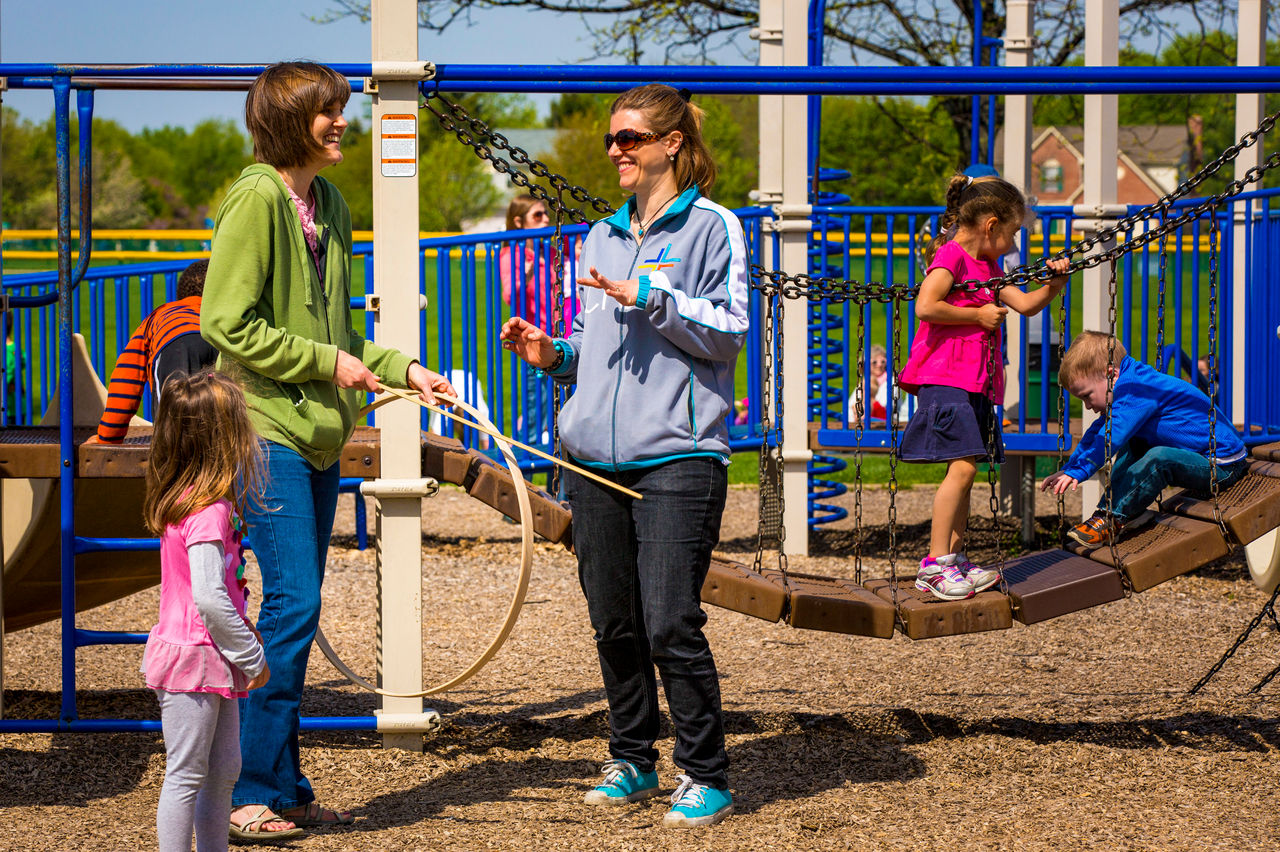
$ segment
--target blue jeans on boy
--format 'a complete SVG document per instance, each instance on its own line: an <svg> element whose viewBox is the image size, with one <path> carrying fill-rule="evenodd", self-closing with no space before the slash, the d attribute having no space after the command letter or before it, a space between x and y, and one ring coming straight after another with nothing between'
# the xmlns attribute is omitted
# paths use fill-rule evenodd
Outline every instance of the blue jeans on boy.
<svg viewBox="0 0 1280 852"><path fill-rule="evenodd" d="M233 792L232 808L248 804L266 804L277 812L314 801L310 781L301 772L299 756L299 708L310 650L319 622L322 582L338 496L339 464L320 472L294 450L263 440L265 477L264 507L250 502L245 508L248 533L262 576L262 598L257 627L262 636L270 677L268 683L240 701L241 774Z"/></svg>
<svg viewBox="0 0 1280 852"><path fill-rule="evenodd" d="M706 618L699 595L718 536L727 492L727 469L717 458L692 458L607 476L644 496L639 502L572 472L565 472L565 491L574 513L573 535L580 577L594 631L609 711L611 757L630 761L642 772L653 771L658 754L654 744L659 734L659 708L654 666L660 674L677 736L672 760L696 782L721 789L729 787L718 674L703 628Z"/></svg>
<svg viewBox="0 0 1280 852"><path fill-rule="evenodd" d="M1113 513L1118 523L1128 523L1142 513L1158 496L1164 487L1183 487L1200 497L1208 497L1211 492L1211 466L1215 471L1219 489L1225 489L1240 479L1249 467L1247 458L1231 463L1212 466L1209 460L1197 452L1165 446L1150 447L1143 441L1133 440L1114 457L1111 474L1112 484Z"/></svg>

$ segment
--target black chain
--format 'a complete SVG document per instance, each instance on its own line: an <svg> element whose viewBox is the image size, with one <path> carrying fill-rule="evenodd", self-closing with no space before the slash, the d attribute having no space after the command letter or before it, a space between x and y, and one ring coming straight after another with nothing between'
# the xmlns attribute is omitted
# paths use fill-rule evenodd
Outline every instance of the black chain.
<svg viewBox="0 0 1280 852"><path fill-rule="evenodd" d="M901 367L901 308L903 300L895 299L892 303L893 347L892 360L886 373L893 379L892 408L886 412L890 426L889 483L888 523L889 551L888 555L890 586L896 621L902 623L902 615L899 606L897 567L897 515L896 498L898 489L897 474L899 424L897 416L900 403L901 387L899 379Z"/></svg>
<svg viewBox="0 0 1280 852"><path fill-rule="evenodd" d="M866 339L865 304L857 303L856 307L858 317L856 338L857 352L855 375L856 382L854 432L856 451L854 458L855 503L854 510L854 551L855 583L862 586L862 552L864 532L863 525L863 485L862 472L863 458L862 445L867 392L864 369L865 363L864 354Z"/></svg>
<svg viewBox="0 0 1280 852"><path fill-rule="evenodd" d="M547 277L554 288L554 303L552 317L552 334L554 338L564 338L566 334L564 315L564 266L562 226L563 220L560 190L557 190L557 199L553 237L552 258L552 269ZM561 383L552 381L551 385L553 414L552 425L553 454L558 458L563 458L559 426L559 420L564 398L564 390ZM553 465L549 483L549 490L552 495L560 495L561 472L561 465Z"/></svg>
<svg viewBox="0 0 1280 852"><path fill-rule="evenodd" d="M1023 286L1035 282L1044 283L1060 274L1068 275L1108 263L1159 240L1201 218L1206 211L1215 210L1261 179L1270 170L1280 166L1280 149L1269 155L1262 165L1251 167L1242 178L1229 183L1224 190L1175 216L1170 215L1170 205L1216 173L1273 128L1280 113L1275 113L1263 119L1258 129L1249 133L1169 194L1053 255L1048 259L1069 258L1077 254L1086 256L1070 261L1066 270L1060 273L1047 267L1043 261L1031 266L1020 266L1000 277L986 280L968 279L953 284L952 291L975 292L987 287L998 293L1004 286ZM826 300L836 302L865 300L886 303L899 299L914 299L919 288L795 274L791 275L778 271L767 272L753 265L753 287L767 293L779 293L790 299ZM1162 224L1139 235L1131 233L1136 225L1156 216L1160 217ZM1091 254L1086 252L1111 242L1113 247ZM1124 243L1116 238L1120 235L1126 235Z"/></svg>
<svg viewBox="0 0 1280 852"><path fill-rule="evenodd" d="M776 543L779 569L784 587L789 588L786 553L784 547L786 531L784 520L785 498L782 483L774 480L782 474L783 414L781 357L784 336L782 326L784 311L783 300L763 296L765 302L763 376L760 402L762 443L759 451L758 472L759 477L757 542L753 568L757 574L761 573L764 547L765 518L777 515L777 532ZM776 418L772 413L775 402L778 412ZM776 496L776 509L771 503ZM771 446L770 436L775 438Z"/></svg>
<svg viewBox="0 0 1280 852"><path fill-rule="evenodd" d="M999 326L988 335L988 369L987 384L991 404L991 422L987 442L988 459L987 466L989 489L989 508L992 514L994 542L997 553L997 569L1001 591L1008 596L1008 588L1004 573L1005 554L1000 519L1000 510L997 481L997 455L1001 425L1000 416L995 403L990 398L998 395L996 377L1003 372L1002 356L1000 344L1002 326ZM997 296L994 304L1001 306ZM966 537L969 531L966 525Z"/></svg>
<svg viewBox="0 0 1280 852"><path fill-rule="evenodd" d="M1109 301L1109 322L1106 408L1104 414L1104 458L1110 466L1106 479L1105 505L1108 537L1108 545L1114 569L1119 574L1126 597L1131 596L1133 592L1132 585L1125 571L1118 553L1116 542L1118 532L1114 512L1114 477L1115 471L1112 436L1112 402L1115 380L1118 369L1115 360L1117 317L1117 262L1112 258L1108 283Z"/></svg>
<svg viewBox="0 0 1280 852"><path fill-rule="evenodd" d="M614 208L604 199L591 195L585 188L570 183L565 177L553 172L542 162L532 157L524 150L511 144L505 136L493 130L482 120L472 116L460 105L451 101L435 90L425 90L423 107L435 115L442 128L453 133L465 145L473 149L477 156L486 161L499 173L508 175L513 183L528 190L529 194L578 224L590 221L580 208L566 206L561 198L566 191L577 202L588 205L600 214L607 215L614 212ZM526 167L537 178L546 179L555 195L534 182L518 168L512 165L511 161ZM495 149L509 153L511 162L494 152ZM432 104L436 100L444 105L443 113Z"/></svg>
<svg viewBox="0 0 1280 852"><path fill-rule="evenodd" d="M1219 498L1219 486L1217 474L1216 405L1218 362L1218 339L1217 335L1219 242L1220 236L1216 208L1210 214L1208 274L1209 316L1208 341L1209 433L1210 487L1214 518L1228 543L1233 540L1226 527L1222 514Z"/></svg>
<svg viewBox="0 0 1280 852"><path fill-rule="evenodd" d="M1058 420L1057 451L1057 470L1064 470L1066 461L1066 438L1067 426L1066 391L1059 380L1056 397ZM1065 293L1060 299L1057 313L1058 325L1057 362L1059 371L1065 357L1066 345L1066 335L1067 307ZM1067 528L1065 502L1065 492L1059 491L1056 496L1056 507L1058 518L1059 546L1065 545ZM1042 373L1046 373L1046 366L1042 364Z"/></svg>
<svg viewBox="0 0 1280 852"><path fill-rule="evenodd" d="M1161 236L1159 245L1157 306L1156 355L1156 363L1163 372L1167 367L1164 360L1165 312L1166 286L1168 259L1168 231ZM1161 214L1162 222L1164 219L1164 210Z"/></svg>
<svg viewBox="0 0 1280 852"><path fill-rule="evenodd" d="M1276 619L1275 606L1280 592L1280 585L1277 585L1267 602L1237 638L1233 644L1199 681L1189 690L1188 694L1193 695L1203 688L1224 666L1228 660L1232 657L1247 640L1252 633L1261 623L1263 619L1269 615L1275 623ZM1260 690L1275 674L1275 670L1251 691Z"/></svg>

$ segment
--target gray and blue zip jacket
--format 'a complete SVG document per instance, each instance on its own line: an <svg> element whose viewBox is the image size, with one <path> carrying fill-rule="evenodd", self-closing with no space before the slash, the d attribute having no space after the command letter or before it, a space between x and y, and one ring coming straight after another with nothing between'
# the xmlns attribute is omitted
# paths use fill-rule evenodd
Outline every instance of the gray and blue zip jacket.
<svg viewBox="0 0 1280 852"><path fill-rule="evenodd" d="M604 276L617 280L639 278L637 304L627 308L597 288L578 286L579 309L569 338L554 341L565 359L551 374L558 382L578 384L561 413L559 423L564 448L575 460L594 468L615 471L647 467L682 458L713 457L728 461L729 449L726 415L733 405L735 361L744 344L748 327L748 260L742 227L733 212L705 198L694 188L687 189L649 229L641 245L628 228L636 205L634 197L617 213L596 223L586 236L578 266L580 276L594 265Z"/></svg>

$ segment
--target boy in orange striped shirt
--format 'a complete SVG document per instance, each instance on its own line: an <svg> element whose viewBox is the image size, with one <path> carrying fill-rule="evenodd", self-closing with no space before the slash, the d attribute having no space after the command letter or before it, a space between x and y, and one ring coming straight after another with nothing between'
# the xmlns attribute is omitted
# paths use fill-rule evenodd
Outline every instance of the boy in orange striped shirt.
<svg viewBox="0 0 1280 852"><path fill-rule="evenodd" d="M176 299L157 308L142 322L119 357L110 377L107 404L97 431L98 439L105 443L119 443L125 437L130 420L136 412L144 389L150 384L153 415L158 405L164 383L173 373L189 374L214 366L218 352L200 336L200 308L208 260L197 260L184 270L177 285Z"/></svg>

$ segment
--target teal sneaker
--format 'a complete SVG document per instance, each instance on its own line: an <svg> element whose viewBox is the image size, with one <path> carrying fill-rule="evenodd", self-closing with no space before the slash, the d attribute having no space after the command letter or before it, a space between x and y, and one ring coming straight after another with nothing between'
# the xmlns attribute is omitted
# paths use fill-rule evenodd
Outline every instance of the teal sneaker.
<svg viewBox="0 0 1280 852"><path fill-rule="evenodd" d="M613 759L606 762L602 768L604 776L600 784L586 793L584 800L586 804L596 805L619 806L653 797L659 795L658 780L656 772L641 773L630 761Z"/></svg>
<svg viewBox="0 0 1280 852"><path fill-rule="evenodd" d="M673 806L663 819L664 826L685 828L714 825L733 812L732 796L728 790L723 790L696 783L686 775L677 776L678 786L671 799Z"/></svg>

